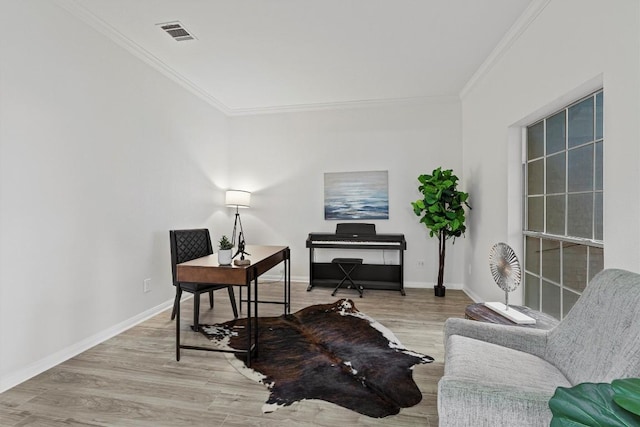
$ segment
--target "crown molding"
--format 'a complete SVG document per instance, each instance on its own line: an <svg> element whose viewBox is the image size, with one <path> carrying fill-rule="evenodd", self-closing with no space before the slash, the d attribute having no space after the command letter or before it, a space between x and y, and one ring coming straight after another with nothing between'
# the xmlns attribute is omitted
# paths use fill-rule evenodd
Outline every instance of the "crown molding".
<svg viewBox="0 0 640 427"><path fill-rule="evenodd" d="M460 92L459 96L462 100L472 89L493 67L511 48L518 39L536 19L552 0L534 0L507 32L498 44L464 86Z"/></svg>
<svg viewBox="0 0 640 427"><path fill-rule="evenodd" d="M229 116L237 116L304 112L328 110L351 109L374 107L380 107L398 105L409 105L426 104L437 105L459 103L461 98L452 94L451 96L423 96L400 98L361 100L321 103L299 104L250 108L240 108L230 109Z"/></svg>
<svg viewBox="0 0 640 427"><path fill-rule="evenodd" d="M112 26L98 17L83 6L72 0L54 0L56 4L118 44L129 52L186 89L206 102L215 107L225 114L229 116L230 110L226 105L170 67L165 63L148 51L125 36Z"/></svg>

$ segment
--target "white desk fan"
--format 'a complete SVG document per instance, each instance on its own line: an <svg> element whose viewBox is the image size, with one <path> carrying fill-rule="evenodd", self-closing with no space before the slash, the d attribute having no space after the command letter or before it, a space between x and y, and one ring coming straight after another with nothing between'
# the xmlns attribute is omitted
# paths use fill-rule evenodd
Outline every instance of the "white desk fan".
<svg viewBox="0 0 640 427"><path fill-rule="evenodd" d="M518 324L535 324L535 320L517 310L509 308L509 293L517 289L521 282L521 271L520 264L516 255L512 248L506 244L501 242L495 244L491 249L489 255L489 266L493 277L496 283L505 293L505 303L493 302L489 302L485 303L486 306Z"/></svg>

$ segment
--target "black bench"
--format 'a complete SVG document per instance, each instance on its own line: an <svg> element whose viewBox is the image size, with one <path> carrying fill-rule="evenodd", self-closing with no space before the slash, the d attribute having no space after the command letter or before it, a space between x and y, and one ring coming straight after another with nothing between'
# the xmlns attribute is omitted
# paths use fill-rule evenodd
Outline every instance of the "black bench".
<svg viewBox="0 0 640 427"><path fill-rule="evenodd" d="M343 273L345 275L342 279L338 284L333 291L331 295L334 296L338 290L347 280L348 282L346 288L349 289L356 289L359 293L359 295L362 299L363 295L363 286L355 284L351 277L352 272L356 269L357 266L363 263L363 258L332 258L332 263L337 265Z"/></svg>

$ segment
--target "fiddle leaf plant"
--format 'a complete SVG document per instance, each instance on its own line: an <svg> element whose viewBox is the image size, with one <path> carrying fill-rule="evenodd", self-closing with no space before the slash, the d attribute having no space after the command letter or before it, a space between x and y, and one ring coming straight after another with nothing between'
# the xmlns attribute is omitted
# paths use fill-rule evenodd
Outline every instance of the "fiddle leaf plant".
<svg viewBox="0 0 640 427"><path fill-rule="evenodd" d="M233 245L228 239L226 235L223 235L220 240L219 243L219 249L222 250L228 250L233 249Z"/></svg>
<svg viewBox="0 0 640 427"><path fill-rule="evenodd" d="M418 189L424 197L411 203L414 213L420 217L420 221L428 228L430 237L438 236L439 245L439 268L437 284L434 288L436 296L444 296L445 290L444 283L444 270L446 250L446 240L462 236L466 230L464 206L471 208L468 202L469 194L457 190L458 177L450 169L444 170L439 167L430 174L423 174L418 177L419 184Z"/></svg>

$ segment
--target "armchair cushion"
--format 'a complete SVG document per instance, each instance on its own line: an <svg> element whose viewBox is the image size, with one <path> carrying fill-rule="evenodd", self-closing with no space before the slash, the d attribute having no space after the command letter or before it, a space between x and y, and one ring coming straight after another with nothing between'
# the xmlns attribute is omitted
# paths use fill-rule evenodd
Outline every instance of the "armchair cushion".
<svg viewBox="0 0 640 427"><path fill-rule="evenodd" d="M438 387L438 411L441 425L478 425L505 426L548 425L551 415L548 409L548 400L555 390L556 384L569 387L570 383L558 369L541 358L528 353L502 346L462 336L454 335L448 340L446 351L448 355L445 366L445 374ZM531 424L522 420L534 420Z"/></svg>

